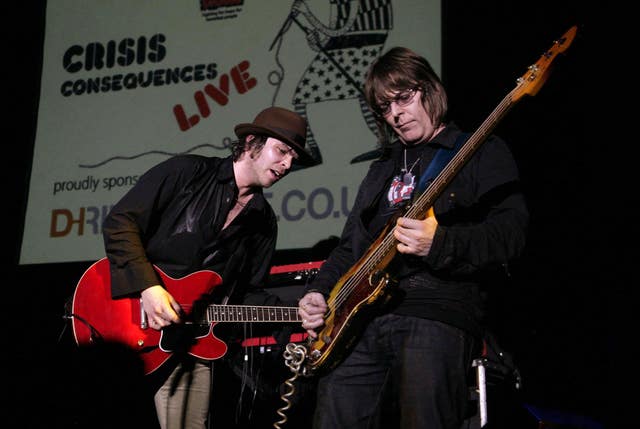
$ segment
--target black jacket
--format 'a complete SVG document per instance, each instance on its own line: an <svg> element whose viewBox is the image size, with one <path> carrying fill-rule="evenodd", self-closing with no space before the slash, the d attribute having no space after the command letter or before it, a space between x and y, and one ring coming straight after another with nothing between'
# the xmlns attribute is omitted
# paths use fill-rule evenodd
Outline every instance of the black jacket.
<svg viewBox="0 0 640 429"><path fill-rule="evenodd" d="M387 310L395 313L439 320L477 334L483 309L479 294L479 285L486 272L519 256L524 248L529 215L519 184L517 166L505 142L492 135L478 149L437 199L433 207L438 224L431 250L427 257L397 254L389 266L391 277L399 283L400 298L395 306ZM368 258L359 259L375 244L379 246L383 234L391 234L389 227L383 231L371 230L372 221L379 213L391 180L401 169L404 146L397 141L380 160L374 161L359 188L354 205L345 225L339 244L330 255L314 279L305 287L305 291L316 290L328 296L331 290L352 267L364 268ZM429 143L419 145L421 151L417 176L426 170L438 147L452 150L461 132L455 125L450 124Z"/></svg>
<svg viewBox="0 0 640 429"><path fill-rule="evenodd" d="M231 157L221 158L192 155L183 155L171 158L153 167L114 205L103 223L103 233L106 253L110 262L112 294L113 298L139 293L149 286L160 284L158 275L150 264L154 264L171 277L179 278L199 270L212 270L221 275L224 287L215 290L222 296L234 290L231 302L260 305L274 304L275 295L269 303L261 289L268 277L277 237L277 224L275 214L261 192L257 193L227 228L222 230L229 211L234 206L238 191L233 173ZM254 290L257 297L245 296L245 292Z"/></svg>

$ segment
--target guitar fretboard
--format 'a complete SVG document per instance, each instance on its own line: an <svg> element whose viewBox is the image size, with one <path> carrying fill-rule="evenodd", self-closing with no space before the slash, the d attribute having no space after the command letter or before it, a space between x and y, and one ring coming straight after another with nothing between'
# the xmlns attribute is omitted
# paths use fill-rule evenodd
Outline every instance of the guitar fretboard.
<svg viewBox="0 0 640 429"><path fill-rule="evenodd" d="M212 305L207 308L207 318L209 323L214 322L299 322L301 319L297 311L297 307L259 306L235 305Z"/></svg>

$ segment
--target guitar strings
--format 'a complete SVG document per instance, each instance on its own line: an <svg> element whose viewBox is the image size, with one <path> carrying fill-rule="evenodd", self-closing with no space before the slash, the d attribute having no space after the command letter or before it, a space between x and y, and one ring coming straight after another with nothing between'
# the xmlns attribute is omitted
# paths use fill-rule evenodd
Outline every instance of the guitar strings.
<svg viewBox="0 0 640 429"><path fill-rule="evenodd" d="M259 322L280 322L301 321L297 311L297 307L275 306L228 305L226 304L212 304L207 307L207 322L223 322L227 321L242 322L261 321Z"/></svg>
<svg viewBox="0 0 640 429"><path fill-rule="evenodd" d="M443 181L442 177L447 177L453 168L451 166L460 162L454 162L471 155L476 150L476 141L484 141L479 137L486 137L491 130L495 127L497 120L504 116L513 105L513 95L523 83L519 82L498 105L467 142L455 156L452 161L445 166L442 174L439 174L429 187L441 185ZM363 268L352 277L345 282L344 287L340 289L334 298L329 299L328 305L330 310L329 313L332 314L336 306L341 306L351 295L356 288L360 283L388 252L387 248L392 245L395 246L397 241L393 236L395 225L383 239L380 246L373 252L371 257L364 263ZM426 193L425 191L408 210L405 216L410 217L415 217L420 211L421 206L425 205L424 202Z"/></svg>
<svg viewBox="0 0 640 429"><path fill-rule="evenodd" d="M459 163L461 158L463 159L470 155L475 151L477 142L484 141L479 137L486 137L495 126L498 120L505 115L514 104L513 94L523 85L524 80L520 80L514 89L513 88L469 139L461 149L453 158L431 184L430 187L442 185L446 182L441 177L447 177L452 169L451 165ZM387 251L387 247L391 245L396 245L395 239L392 234L395 229L395 225L383 240L380 246L373 252L372 257L367 260L364 265L364 269L346 281L343 287L338 292L335 297L329 299L328 304L329 310L327 314L329 316L333 315L337 306L341 306L351 295L360 283L380 261ZM409 217L414 217L419 213L418 209L425 203L427 193L423 193L418 199L415 204L410 207L406 214Z"/></svg>

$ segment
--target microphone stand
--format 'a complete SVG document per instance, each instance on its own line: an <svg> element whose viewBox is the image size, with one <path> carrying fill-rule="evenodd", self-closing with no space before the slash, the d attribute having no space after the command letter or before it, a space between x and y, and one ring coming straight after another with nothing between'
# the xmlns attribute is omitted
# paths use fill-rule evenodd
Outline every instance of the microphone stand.
<svg viewBox="0 0 640 429"><path fill-rule="evenodd" d="M278 40L282 38L290 25L291 18L292 20L293 18L293 14L289 13L286 18L276 36L272 42L270 46L269 51L271 51L276 43L278 42Z"/></svg>

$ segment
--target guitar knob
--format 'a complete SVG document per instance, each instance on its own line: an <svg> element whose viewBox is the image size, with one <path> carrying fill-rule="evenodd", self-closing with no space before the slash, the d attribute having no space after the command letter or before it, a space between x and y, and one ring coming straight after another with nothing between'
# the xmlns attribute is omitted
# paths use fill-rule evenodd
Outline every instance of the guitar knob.
<svg viewBox="0 0 640 429"><path fill-rule="evenodd" d="M140 339L137 341L137 345L140 347L143 347L144 345L144 340Z"/></svg>

